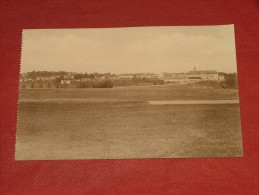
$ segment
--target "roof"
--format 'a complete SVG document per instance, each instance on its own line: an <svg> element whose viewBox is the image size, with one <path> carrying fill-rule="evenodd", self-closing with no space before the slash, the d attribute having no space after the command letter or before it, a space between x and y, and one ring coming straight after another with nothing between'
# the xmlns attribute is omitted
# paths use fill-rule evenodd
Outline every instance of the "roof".
<svg viewBox="0 0 259 195"><path fill-rule="evenodd" d="M164 79L183 79L187 77L187 74L185 73L173 73L169 74L165 74L164 76Z"/></svg>
<svg viewBox="0 0 259 195"><path fill-rule="evenodd" d="M199 71L189 71L189 74L217 74L217 71L211 70L203 70Z"/></svg>

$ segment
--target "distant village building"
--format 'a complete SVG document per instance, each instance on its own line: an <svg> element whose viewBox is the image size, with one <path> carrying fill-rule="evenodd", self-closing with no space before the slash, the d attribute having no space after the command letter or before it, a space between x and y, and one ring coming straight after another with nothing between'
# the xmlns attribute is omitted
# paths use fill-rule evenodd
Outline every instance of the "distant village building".
<svg viewBox="0 0 259 195"><path fill-rule="evenodd" d="M162 77L165 83L178 83L180 84L197 82L202 81L215 81L219 82L223 80L224 80L224 75L219 75L219 73L217 71L213 70L201 70L197 71L195 66L194 65L193 71L189 71L188 73L163 73Z"/></svg>
<svg viewBox="0 0 259 195"><path fill-rule="evenodd" d="M163 76L162 77L165 83L177 83L182 84L187 83L187 78L188 78L186 73L163 73Z"/></svg>
<svg viewBox="0 0 259 195"><path fill-rule="evenodd" d="M150 73L130 73L128 74L120 74L116 77L119 79L133 79L134 77L139 78L145 78L152 79L156 79L158 78L158 74Z"/></svg>
<svg viewBox="0 0 259 195"><path fill-rule="evenodd" d="M204 71L189 71L189 73L187 75L187 79L190 80L205 80L218 81L218 75L217 71L212 71L206 70Z"/></svg>
<svg viewBox="0 0 259 195"><path fill-rule="evenodd" d="M219 83L220 82L225 80L225 78L223 74L219 74L219 78L218 76Z"/></svg>
<svg viewBox="0 0 259 195"><path fill-rule="evenodd" d="M19 82L32 82L34 80L30 78L23 78L19 80L21 81Z"/></svg>
<svg viewBox="0 0 259 195"><path fill-rule="evenodd" d="M135 76L141 78L156 79L158 78L158 74L150 73L139 73L135 74Z"/></svg>
<svg viewBox="0 0 259 195"><path fill-rule="evenodd" d="M61 80L61 84L63 85L64 84L69 84L67 85L71 84L72 80Z"/></svg>
<svg viewBox="0 0 259 195"><path fill-rule="evenodd" d="M59 78L59 76L51 76L50 79L52 80L56 80L54 79Z"/></svg>
<svg viewBox="0 0 259 195"><path fill-rule="evenodd" d="M64 79L74 79L74 75L70 74L68 75L64 75Z"/></svg>
<svg viewBox="0 0 259 195"><path fill-rule="evenodd" d="M132 79L134 77L133 74L119 74L117 78L120 79Z"/></svg>

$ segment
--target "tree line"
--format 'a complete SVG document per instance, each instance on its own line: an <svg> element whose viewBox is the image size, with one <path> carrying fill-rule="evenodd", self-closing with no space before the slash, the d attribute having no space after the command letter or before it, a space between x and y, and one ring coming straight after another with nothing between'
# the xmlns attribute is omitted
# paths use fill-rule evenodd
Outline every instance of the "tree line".
<svg viewBox="0 0 259 195"><path fill-rule="evenodd" d="M223 88L234 88L234 89L238 88L238 83L237 74L235 73L220 73L225 76L224 77L225 79L224 80L220 82L220 86Z"/></svg>
<svg viewBox="0 0 259 195"><path fill-rule="evenodd" d="M53 71L33 71L31 72L27 72L26 77L29 78L34 79L34 80L38 77L46 77L57 76L61 78L63 80L65 75L69 75L71 73L64 71L57 71L59 72ZM92 73L87 73L87 72L85 73L73 73L74 79L88 78L92 79L103 76L115 76L115 74L107 73L100 73L96 72Z"/></svg>

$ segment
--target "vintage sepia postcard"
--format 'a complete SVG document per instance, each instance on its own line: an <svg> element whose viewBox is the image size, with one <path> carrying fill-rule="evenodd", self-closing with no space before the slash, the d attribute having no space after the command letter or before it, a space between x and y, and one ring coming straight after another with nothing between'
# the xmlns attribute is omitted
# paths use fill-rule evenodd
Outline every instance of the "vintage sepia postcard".
<svg viewBox="0 0 259 195"><path fill-rule="evenodd" d="M18 112L15 159L20 160L91 159L162 158L236 157L242 157L243 153L237 78L234 25L220 25L216 26L181 26L74 29L33 29L23 30L20 79L19 89Z"/></svg>

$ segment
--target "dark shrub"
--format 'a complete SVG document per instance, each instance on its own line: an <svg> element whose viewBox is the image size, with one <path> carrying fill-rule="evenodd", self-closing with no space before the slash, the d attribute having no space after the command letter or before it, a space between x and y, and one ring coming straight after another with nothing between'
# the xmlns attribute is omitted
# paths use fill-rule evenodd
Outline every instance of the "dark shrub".
<svg viewBox="0 0 259 195"><path fill-rule="evenodd" d="M220 82L220 86L223 88L237 88L238 86L237 78L237 74L235 73L231 73L227 74L224 74L225 79L224 80Z"/></svg>

